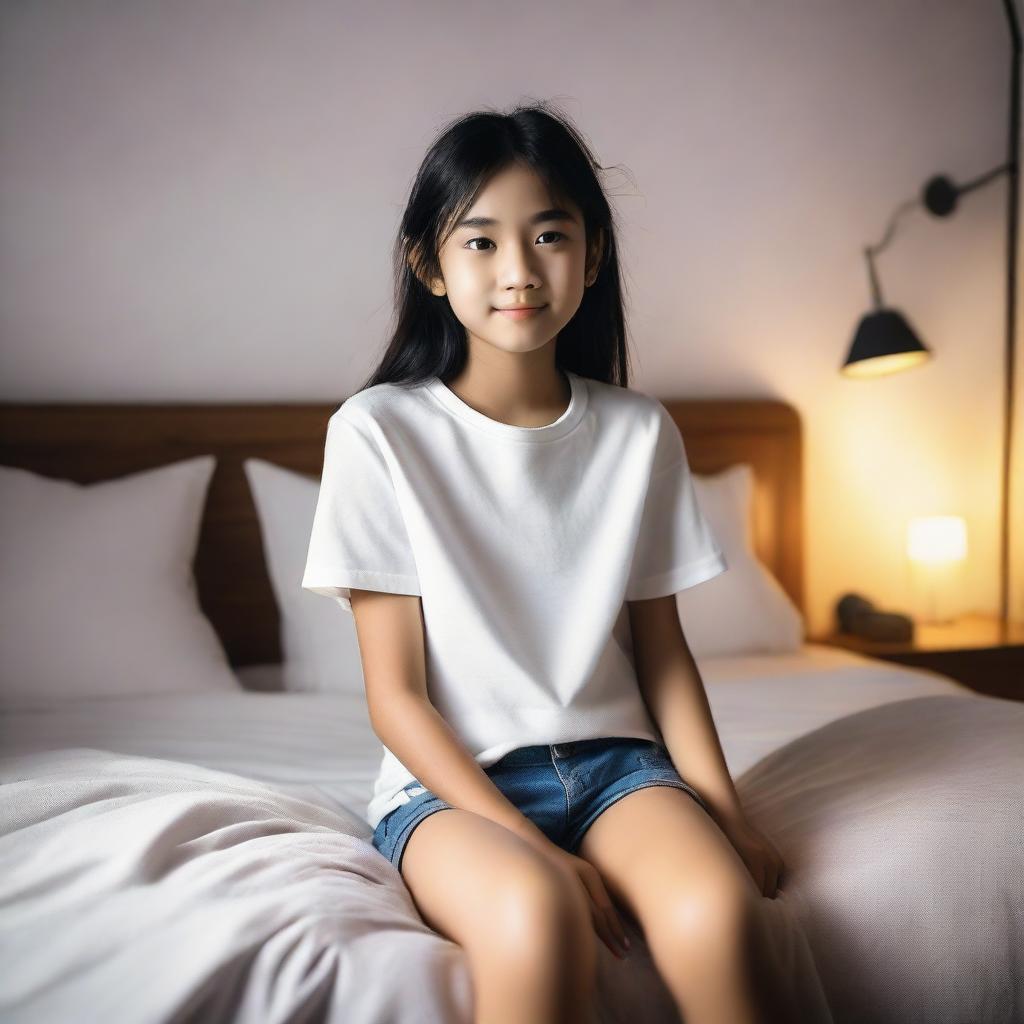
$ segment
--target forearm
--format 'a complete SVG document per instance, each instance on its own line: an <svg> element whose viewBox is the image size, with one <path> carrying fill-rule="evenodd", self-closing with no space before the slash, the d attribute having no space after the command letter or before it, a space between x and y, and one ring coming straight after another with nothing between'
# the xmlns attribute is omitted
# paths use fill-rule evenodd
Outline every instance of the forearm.
<svg viewBox="0 0 1024 1024"><path fill-rule="evenodd" d="M675 647L672 654L654 669L660 676L646 687L645 701L662 735L666 747L677 770L683 778L699 792L718 819L734 818L743 814L739 798L729 772L700 674L688 646L684 642Z"/></svg>
<svg viewBox="0 0 1024 1024"><path fill-rule="evenodd" d="M498 823L532 841L545 839L544 833L503 795L429 700L412 693L390 702L385 713L373 717L374 731L384 744L422 785L452 806L473 812Z"/></svg>

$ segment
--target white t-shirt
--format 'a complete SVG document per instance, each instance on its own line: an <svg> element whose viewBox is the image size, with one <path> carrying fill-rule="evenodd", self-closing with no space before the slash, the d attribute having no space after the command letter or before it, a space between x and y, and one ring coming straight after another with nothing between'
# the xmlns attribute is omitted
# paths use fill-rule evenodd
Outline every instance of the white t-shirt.
<svg viewBox="0 0 1024 1024"><path fill-rule="evenodd" d="M669 595L711 578L728 569L722 550L698 506L681 434L661 402L645 394L567 372L572 394L568 407L556 421L535 428L504 424L468 406L437 377L416 387L383 383L354 394L329 418L321 483L302 587L333 598L351 613L349 587L421 596L427 681L429 700L484 769L517 747L607 737L662 739L643 702L634 667L626 601ZM409 797L402 788L415 778L386 746L366 816L371 828Z"/></svg>

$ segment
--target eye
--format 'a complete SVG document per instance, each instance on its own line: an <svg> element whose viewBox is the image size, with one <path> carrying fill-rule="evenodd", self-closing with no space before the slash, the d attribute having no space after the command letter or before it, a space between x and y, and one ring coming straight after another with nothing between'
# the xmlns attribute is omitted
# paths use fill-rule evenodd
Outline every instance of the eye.
<svg viewBox="0 0 1024 1024"><path fill-rule="evenodd" d="M485 249L473 248L473 242L485 242L493 245L492 241L485 237L481 236L471 239L466 242L464 247L471 248L471 251L486 251ZM558 236L555 240L556 242L567 238L562 232L551 230L542 233L540 237L547 235L554 235Z"/></svg>

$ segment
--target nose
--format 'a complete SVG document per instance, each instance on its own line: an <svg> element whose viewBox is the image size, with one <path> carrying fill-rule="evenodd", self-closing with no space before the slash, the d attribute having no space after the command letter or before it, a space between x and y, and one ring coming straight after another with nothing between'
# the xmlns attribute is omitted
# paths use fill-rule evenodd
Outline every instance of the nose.
<svg viewBox="0 0 1024 1024"><path fill-rule="evenodd" d="M503 246L503 258L499 278L500 288L507 290L519 290L539 287L541 282L536 270L533 249L520 243L511 243Z"/></svg>

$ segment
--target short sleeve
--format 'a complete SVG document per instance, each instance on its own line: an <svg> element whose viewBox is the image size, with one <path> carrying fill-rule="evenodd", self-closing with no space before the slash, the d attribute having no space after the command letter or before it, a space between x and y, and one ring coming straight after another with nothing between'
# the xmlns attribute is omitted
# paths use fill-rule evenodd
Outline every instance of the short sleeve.
<svg viewBox="0 0 1024 1024"><path fill-rule="evenodd" d="M322 475L301 588L332 598L351 613L350 588L416 595L421 593L415 561L389 468L376 443L338 410L328 422Z"/></svg>
<svg viewBox="0 0 1024 1024"><path fill-rule="evenodd" d="M662 423L655 469L649 481L625 596L625 600L643 600L670 595L717 576L728 568L724 553L698 503L694 480L687 461L684 443L677 426L662 405Z"/></svg>

